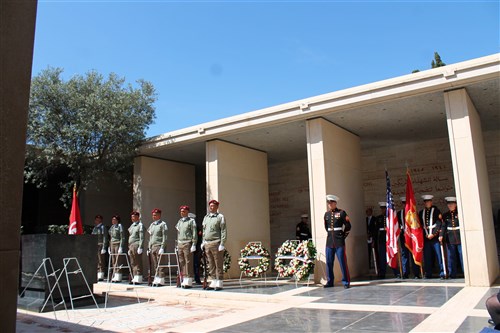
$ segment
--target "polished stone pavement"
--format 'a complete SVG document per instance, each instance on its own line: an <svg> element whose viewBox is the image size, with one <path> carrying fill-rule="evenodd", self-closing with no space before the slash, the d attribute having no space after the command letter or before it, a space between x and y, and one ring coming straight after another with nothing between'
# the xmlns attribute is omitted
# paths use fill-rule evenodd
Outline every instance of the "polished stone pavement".
<svg viewBox="0 0 500 333"><path fill-rule="evenodd" d="M47 332L269 332L478 332L488 326L488 316L484 303L487 297L500 291L499 287L464 287L463 279L449 280L361 280L352 283L352 288L346 290L340 286L325 289L317 285L306 286L285 281L246 279L226 281L223 291L203 291L200 286L187 290L168 286L156 288L144 286L133 287L127 284L113 284L99 283L93 286L96 293L111 291L107 308L86 307L68 311L58 310L56 321L53 312L37 313L18 310L17 332L28 333Z"/></svg>

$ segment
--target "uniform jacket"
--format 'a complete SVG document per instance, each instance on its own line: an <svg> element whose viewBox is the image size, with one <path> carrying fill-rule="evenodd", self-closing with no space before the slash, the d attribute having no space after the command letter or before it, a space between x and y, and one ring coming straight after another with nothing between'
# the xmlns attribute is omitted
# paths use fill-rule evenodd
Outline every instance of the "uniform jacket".
<svg viewBox="0 0 500 333"><path fill-rule="evenodd" d="M129 234L129 242L128 240L129 245L133 244L137 244L138 248L142 249L143 248L144 236L144 229L143 225L141 221L136 222L132 223L128 230Z"/></svg>
<svg viewBox="0 0 500 333"><path fill-rule="evenodd" d="M124 242L124 233L123 228L121 224L117 223L118 224L113 224L109 229L110 243L114 244L119 243L119 246L123 248Z"/></svg>
<svg viewBox="0 0 500 333"><path fill-rule="evenodd" d="M425 208L419 212L418 216L421 222L422 226L424 230L424 240L427 241L427 235L433 234L435 236L432 241L436 240L440 233L442 220L442 216L440 210L436 206L432 206L430 209Z"/></svg>
<svg viewBox="0 0 500 333"><path fill-rule="evenodd" d="M377 216L375 221L376 231L376 241L378 244L382 243L386 244L386 226L387 228L386 221L386 214L382 214Z"/></svg>
<svg viewBox="0 0 500 333"><path fill-rule="evenodd" d="M108 231L105 226L101 223L100 224L94 227L92 233L92 234L97 235L98 241L98 245L103 245L103 249L104 247L106 249L108 246Z"/></svg>
<svg viewBox="0 0 500 333"><path fill-rule="evenodd" d="M308 224L301 221L301 222L298 223L296 227L296 239L302 241L312 238L311 232L309 228Z"/></svg>
<svg viewBox="0 0 500 333"><path fill-rule="evenodd" d="M190 242L194 245L196 245L197 241L197 229L196 222L193 218L187 217L179 219L179 220L176 226L176 228L178 232L178 242L183 243Z"/></svg>
<svg viewBox="0 0 500 333"><path fill-rule="evenodd" d="M161 220L156 220L158 221L153 221L150 225L148 229L148 233L150 234L149 245L150 250L153 246L159 245L161 249L165 251L166 247L167 235L167 230L168 230L166 222L165 222Z"/></svg>
<svg viewBox="0 0 500 333"><path fill-rule="evenodd" d="M449 211L443 214L443 221L441 230L441 234L445 238L447 243L454 244L461 244L460 231L460 225L457 210L453 211Z"/></svg>
<svg viewBox="0 0 500 333"><path fill-rule="evenodd" d="M203 242L211 242L220 240L220 245L224 246L227 239L227 231L226 222L224 216L220 213L209 213L204 217L202 225L203 227Z"/></svg>
<svg viewBox="0 0 500 333"><path fill-rule="evenodd" d="M326 246L331 248L339 246L345 246L345 240L351 228L351 224L348 216L346 212L341 209L337 208L332 211L327 211L324 215L324 220L325 230L328 232L327 237Z"/></svg>

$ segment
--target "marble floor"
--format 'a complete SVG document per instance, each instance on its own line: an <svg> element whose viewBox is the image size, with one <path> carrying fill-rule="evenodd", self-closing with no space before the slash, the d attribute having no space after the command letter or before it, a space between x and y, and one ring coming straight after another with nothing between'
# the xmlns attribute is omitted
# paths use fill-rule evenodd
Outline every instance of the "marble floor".
<svg viewBox="0 0 500 333"><path fill-rule="evenodd" d="M245 279L225 281L223 291L205 291L199 286L186 290L168 286L156 288L144 286L131 287L127 285L99 283L93 286L96 294L111 291L107 308L86 307L68 311L57 311L57 321L53 312L37 313L18 309L17 333L51 332L288 332L479 332L486 327L490 327L487 321L489 317L484 305L486 298L500 291L500 287L464 287L463 279L449 280L362 280L354 282L349 290L339 286L325 289L317 285L308 286L285 281Z"/></svg>

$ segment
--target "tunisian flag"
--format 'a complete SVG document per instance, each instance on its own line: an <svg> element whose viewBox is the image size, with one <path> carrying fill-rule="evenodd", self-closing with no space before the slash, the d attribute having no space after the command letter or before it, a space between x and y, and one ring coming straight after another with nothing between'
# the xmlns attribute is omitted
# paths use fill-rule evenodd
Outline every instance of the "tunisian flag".
<svg viewBox="0 0 500 333"><path fill-rule="evenodd" d="M69 226L68 233L71 235L78 235L83 234L83 229L82 224L79 207L78 203L78 199L76 189L76 185L75 183L73 190L73 195L71 211L69 219Z"/></svg>
<svg viewBox="0 0 500 333"><path fill-rule="evenodd" d="M386 213L386 225L387 229L386 236L386 248L387 264L392 268L397 268L397 263L398 243L400 232L399 225L397 220L397 216L394 205L393 197L391 189L390 178L386 169L386 186L387 184L386 197L387 206Z"/></svg>
<svg viewBox="0 0 500 333"><path fill-rule="evenodd" d="M406 195L406 204L405 209L406 213L405 218L405 245L409 250L412 253L415 264L422 266L423 252L423 230L419 219L416 210L416 202L410 175L408 168L407 170Z"/></svg>

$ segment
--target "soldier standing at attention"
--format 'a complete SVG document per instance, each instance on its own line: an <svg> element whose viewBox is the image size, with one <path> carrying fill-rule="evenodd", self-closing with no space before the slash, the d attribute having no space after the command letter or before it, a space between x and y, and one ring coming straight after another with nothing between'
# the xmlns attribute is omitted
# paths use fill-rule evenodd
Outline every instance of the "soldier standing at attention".
<svg viewBox="0 0 500 333"><path fill-rule="evenodd" d="M301 217L301 222L298 223L296 227L296 239L300 241L308 240L312 238L311 232L307 222L308 222L308 214L302 214Z"/></svg>
<svg viewBox="0 0 500 333"><path fill-rule="evenodd" d="M130 257L130 263L132 267L133 274L133 278L132 283L143 283L142 269L143 271L142 262L142 258L144 238L144 228L142 223L140 220L140 213L134 210L131 214L131 219L132 223L128 230L129 232L129 249L128 253Z"/></svg>
<svg viewBox="0 0 500 333"><path fill-rule="evenodd" d="M196 221L188 216L190 208L184 205L180 207L180 213L181 217L176 226L178 233L178 253L179 263L183 278L181 285L184 288L191 288L193 283L193 273L192 268L193 254L196 250L197 236L197 232Z"/></svg>
<svg viewBox="0 0 500 333"><path fill-rule="evenodd" d="M162 211L158 208L152 209L152 217L153 221L150 225L148 229L148 233L150 234L149 244L148 248L151 255L151 263L152 267L155 271L155 277L152 284L161 285L165 285L164 272L163 268L157 269L160 262L161 256L165 251L166 247L167 235L167 224L161 220L161 215Z"/></svg>
<svg viewBox="0 0 500 333"><path fill-rule="evenodd" d="M97 235L98 243L97 256L98 260L97 271L97 278L99 282L104 279L105 272L106 268L106 260L105 255L107 251L108 245L108 233L105 226L102 224L103 219L102 215L96 215L94 222L95 226L93 229L92 234Z"/></svg>
<svg viewBox="0 0 500 333"><path fill-rule="evenodd" d="M113 273L112 282L122 282L122 273L120 268L116 268L118 265L119 254L123 254L124 237L125 239L123 228L120 222L120 216L115 214L112 218L112 225L109 230L110 242L110 247L109 252L112 257Z"/></svg>
<svg viewBox="0 0 500 333"><path fill-rule="evenodd" d="M376 217L376 223L375 221L376 229L376 240L378 252L378 260L377 260L379 272L378 277L380 279L385 279L386 272L387 266L387 250L386 246L387 238L387 218L386 214L387 208L387 202L379 202L379 206L381 210L381 214ZM400 278L400 271L396 268L392 268L395 278Z"/></svg>
<svg viewBox="0 0 500 333"><path fill-rule="evenodd" d="M406 201L406 197L402 197L400 198L402 205L402 209L397 212L397 218L399 227L401 231L399 236L401 256L402 272L403 274L402 279L409 279L410 267L410 260L413 262L410 258L411 255L408 249L405 245L405 232L406 224L405 220L406 214L405 209ZM419 275L415 269L415 264L413 268L415 276Z"/></svg>
<svg viewBox="0 0 500 333"><path fill-rule="evenodd" d="M211 200L209 203L209 213L203 218L203 240L201 248L204 249L208 260L209 269L209 273L212 278L212 281L207 289L212 289L219 290L223 288L223 260L225 247L224 246L227 239L227 230L225 218L222 214L218 212L219 202L215 200Z"/></svg>
<svg viewBox="0 0 500 333"><path fill-rule="evenodd" d="M459 260L463 273L463 262L460 233L460 225L458 217L456 197L446 197L445 200L447 204L449 211L443 214L443 222L439 239L441 243L444 239L447 245L448 253L448 266L450 278L456 278L457 272L457 265Z"/></svg>
<svg viewBox="0 0 500 333"><path fill-rule="evenodd" d="M374 246L374 242L373 238L376 233L375 224L375 219L373 216L373 212L372 208L367 208L365 212L366 214L366 221L367 241L368 259L369 267L367 268L371 269L375 265L374 261L372 266L372 260L374 260L372 253L372 249Z"/></svg>
<svg viewBox="0 0 500 333"><path fill-rule="evenodd" d="M440 278L443 279L445 278L443 267L443 262L441 254L440 243L438 239L440 233L442 216L440 210L432 203L433 195L421 195L424 202L425 208L418 213L424 230L424 264L425 278L428 279L432 278L432 274L434 258L435 255L438 261L440 272Z"/></svg>
<svg viewBox="0 0 500 333"><path fill-rule="evenodd" d="M342 273L342 282L345 289L350 288L350 277L348 269L345 248L345 239L348 235L351 228L351 224L348 215L344 210L337 208L338 197L334 195L327 195L326 198L328 206L328 210L324 215L324 225L327 232L326 250L327 282L324 286L324 288L334 287L334 265L335 255L337 256Z"/></svg>

